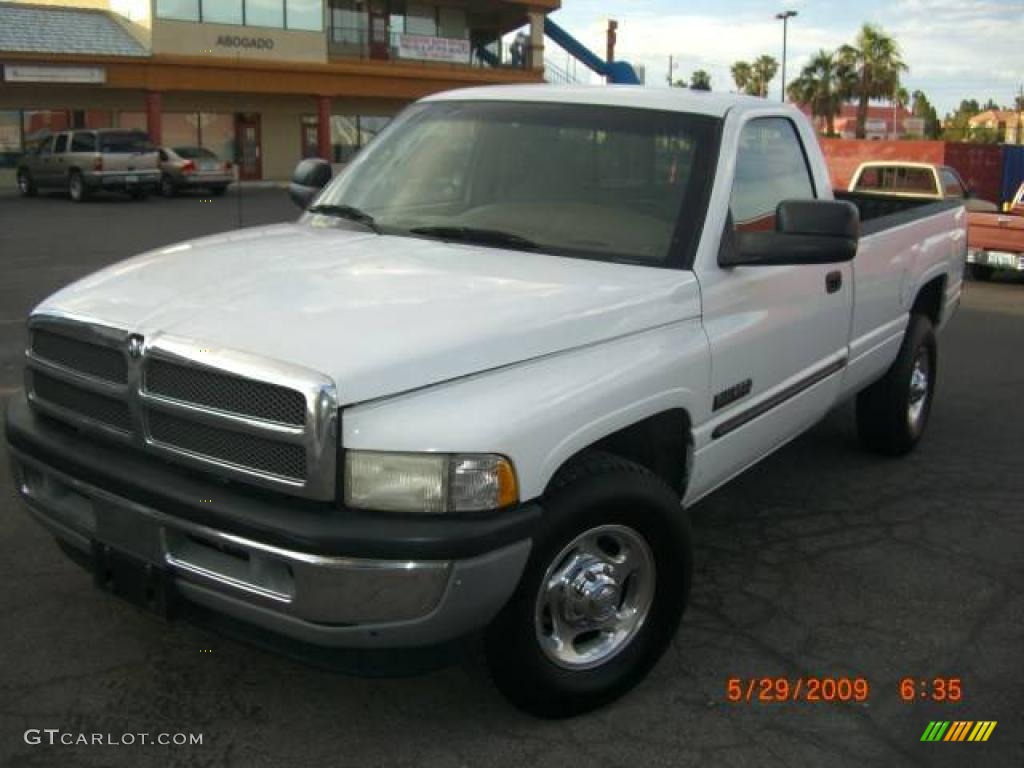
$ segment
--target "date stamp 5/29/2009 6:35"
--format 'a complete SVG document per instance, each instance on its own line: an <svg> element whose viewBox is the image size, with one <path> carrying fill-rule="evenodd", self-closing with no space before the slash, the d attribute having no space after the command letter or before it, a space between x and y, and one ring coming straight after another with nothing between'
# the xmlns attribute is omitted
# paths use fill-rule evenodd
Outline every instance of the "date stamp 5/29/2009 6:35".
<svg viewBox="0 0 1024 768"><path fill-rule="evenodd" d="M729 677L726 682L726 700L731 703L766 704L790 702L829 703L865 703L875 694L875 689L865 677L829 676L801 676L797 677L775 676L758 677ZM924 701L957 703L961 701L963 693L960 677L934 677L930 678L904 677L891 689L904 702Z"/></svg>

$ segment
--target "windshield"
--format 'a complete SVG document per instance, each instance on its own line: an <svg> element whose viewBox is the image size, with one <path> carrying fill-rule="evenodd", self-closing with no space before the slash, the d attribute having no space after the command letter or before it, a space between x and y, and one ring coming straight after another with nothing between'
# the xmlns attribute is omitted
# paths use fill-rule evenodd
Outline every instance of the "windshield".
<svg viewBox="0 0 1024 768"><path fill-rule="evenodd" d="M480 101L476 102L439 102L414 105L382 132L317 199L314 208L328 214L332 207L358 211L385 234L405 234L610 260L622 259L657 265L686 261L685 251L703 220L718 120L684 113L585 105Z"/></svg>
<svg viewBox="0 0 1024 768"><path fill-rule="evenodd" d="M100 144L100 151L104 153L137 153L154 151L146 133L131 131L124 132L105 132L99 134Z"/></svg>

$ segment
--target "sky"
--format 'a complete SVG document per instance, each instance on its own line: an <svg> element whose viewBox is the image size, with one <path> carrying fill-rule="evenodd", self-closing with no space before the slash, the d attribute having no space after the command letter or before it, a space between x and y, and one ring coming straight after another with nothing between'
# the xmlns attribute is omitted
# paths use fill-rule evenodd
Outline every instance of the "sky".
<svg viewBox="0 0 1024 768"><path fill-rule="evenodd" d="M1001 105L1011 105L1019 86L1024 84L1024 0L779 0L775 2L745 0L562 0L562 7L551 18L604 57L606 20L614 17L619 23L616 58L645 66L648 86L666 86L669 55L675 60L674 78L686 78L697 68L711 73L713 90L734 90L729 68L735 60L751 60L766 52L781 61L783 29L775 14L788 8L799 12L788 24L787 83L793 80L810 56L821 47L830 50L853 40L863 22L877 24L898 41L909 70L902 78L907 91L923 90L941 116L955 109L963 98L977 98L980 104L991 98ZM557 65L566 66L566 53L548 41L547 59ZM779 98L781 76L772 81L770 97ZM586 83L585 69L577 65L578 77Z"/></svg>

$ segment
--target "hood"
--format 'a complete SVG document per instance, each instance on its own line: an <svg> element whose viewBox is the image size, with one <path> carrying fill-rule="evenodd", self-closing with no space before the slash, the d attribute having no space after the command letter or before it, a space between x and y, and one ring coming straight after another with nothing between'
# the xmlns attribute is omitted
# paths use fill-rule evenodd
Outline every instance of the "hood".
<svg viewBox="0 0 1024 768"><path fill-rule="evenodd" d="M248 229L207 237L156 250L104 269L61 290L38 306L34 313L62 313L153 337L161 332L190 339L204 345L237 350L302 366L334 378L341 404L372 399L698 316L700 295L692 272L598 262L525 252L295 223Z"/></svg>

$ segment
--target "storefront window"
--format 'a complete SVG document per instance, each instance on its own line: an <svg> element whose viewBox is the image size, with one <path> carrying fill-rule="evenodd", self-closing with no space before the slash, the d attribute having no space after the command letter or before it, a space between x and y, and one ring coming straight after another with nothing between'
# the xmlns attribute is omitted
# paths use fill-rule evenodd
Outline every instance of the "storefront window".
<svg viewBox="0 0 1024 768"><path fill-rule="evenodd" d="M282 0L245 0L245 25L284 28L284 6Z"/></svg>
<svg viewBox="0 0 1024 768"><path fill-rule="evenodd" d="M203 22L241 25L243 23L242 0L202 0L202 18Z"/></svg>
<svg viewBox="0 0 1024 768"><path fill-rule="evenodd" d="M199 117L197 113L163 113L161 123L161 141L164 146L196 146L200 145L199 130Z"/></svg>
<svg viewBox="0 0 1024 768"><path fill-rule="evenodd" d="M19 111L0 111L0 168L14 166L23 149L21 134L21 115Z"/></svg>
<svg viewBox="0 0 1024 768"><path fill-rule="evenodd" d="M213 151L220 159L233 162L236 160L235 153L235 119L232 113L201 113L199 117L200 121L200 146Z"/></svg>
<svg viewBox="0 0 1024 768"><path fill-rule="evenodd" d="M70 127L70 116L66 110L24 110L23 115L23 136L27 142L46 133L65 130Z"/></svg>
<svg viewBox="0 0 1024 768"><path fill-rule="evenodd" d="M189 21L200 21L199 0L156 0L156 15L161 18L167 19Z"/></svg>
<svg viewBox="0 0 1024 768"><path fill-rule="evenodd" d="M359 0L334 0L331 5L331 40L336 43L352 45L363 45L367 40L368 19L364 4Z"/></svg>
<svg viewBox="0 0 1024 768"><path fill-rule="evenodd" d="M384 116L361 116L333 115L330 122L331 128L332 160L336 163L346 163L363 147L367 144L389 123L392 118Z"/></svg>
<svg viewBox="0 0 1024 768"><path fill-rule="evenodd" d="M458 39L468 39L468 28L465 8L455 8L441 7L439 10L439 37Z"/></svg>
<svg viewBox="0 0 1024 768"><path fill-rule="evenodd" d="M422 5L410 3L407 10L406 21L406 32L413 35L437 36L438 31L436 6Z"/></svg>
<svg viewBox="0 0 1024 768"><path fill-rule="evenodd" d="M148 129L147 118L145 112L132 112L125 111L117 113L117 128L147 131Z"/></svg>
<svg viewBox="0 0 1024 768"><path fill-rule="evenodd" d="M321 31L323 23L323 8L321 0L286 0L286 22L289 29L316 31Z"/></svg>

